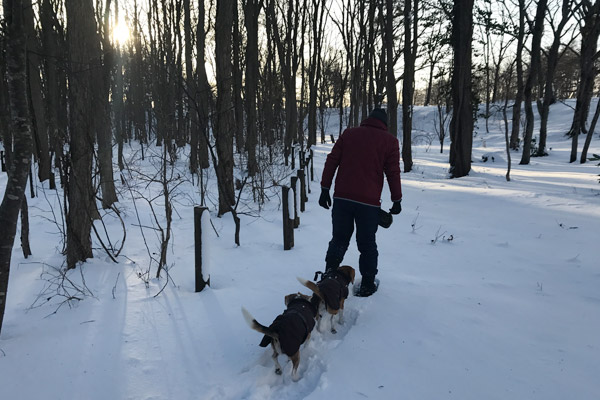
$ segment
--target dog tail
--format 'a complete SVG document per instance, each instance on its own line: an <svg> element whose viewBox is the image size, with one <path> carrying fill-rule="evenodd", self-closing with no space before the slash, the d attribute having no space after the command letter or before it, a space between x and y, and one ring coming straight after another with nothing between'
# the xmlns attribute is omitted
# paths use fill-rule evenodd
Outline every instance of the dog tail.
<svg viewBox="0 0 600 400"><path fill-rule="evenodd" d="M313 282L299 277L297 277L297 279L301 284L309 289L317 296L322 300L324 300L324 297L316 283Z"/></svg>
<svg viewBox="0 0 600 400"><path fill-rule="evenodd" d="M252 329L257 331L261 333L274 339L278 339L278 334L269 328L261 324L243 307L241 309L245 320Z"/></svg>

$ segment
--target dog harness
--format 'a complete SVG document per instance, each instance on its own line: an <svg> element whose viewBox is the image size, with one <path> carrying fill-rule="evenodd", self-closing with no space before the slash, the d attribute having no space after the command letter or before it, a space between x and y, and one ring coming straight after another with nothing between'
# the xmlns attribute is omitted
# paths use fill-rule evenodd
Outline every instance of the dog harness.
<svg viewBox="0 0 600 400"><path fill-rule="evenodd" d="M317 310L308 300L299 297L291 300L285 311L277 317L269 327L272 330L278 334L281 350L283 353L290 357L294 355L299 350L300 346L306 339L314 327ZM259 345L262 347L268 346L273 340L270 336L265 335Z"/></svg>
<svg viewBox="0 0 600 400"><path fill-rule="evenodd" d="M331 270L325 272L321 281L317 282L320 291L328 308L335 310L339 309L341 299L345 299L349 296L348 286L350 282L349 278L344 274L336 270Z"/></svg>

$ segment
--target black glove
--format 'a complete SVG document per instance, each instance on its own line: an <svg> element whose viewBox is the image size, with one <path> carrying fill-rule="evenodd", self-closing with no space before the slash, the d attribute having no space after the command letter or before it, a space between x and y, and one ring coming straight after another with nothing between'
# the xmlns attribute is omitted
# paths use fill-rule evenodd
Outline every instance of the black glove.
<svg viewBox="0 0 600 400"><path fill-rule="evenodd" d="M319 200L319 205L324 208L328 210L331 205L331 199L329 193L329 189L323 188L322 187L321 194Z"/></svg>
<svg viewBox="0 0 600 400"><path fill-rule="evenodd" d="M395 215L400 213L402 209L401 204L401 200L399 200L394 202L392 207L389 211L390 213Z"/></svg>

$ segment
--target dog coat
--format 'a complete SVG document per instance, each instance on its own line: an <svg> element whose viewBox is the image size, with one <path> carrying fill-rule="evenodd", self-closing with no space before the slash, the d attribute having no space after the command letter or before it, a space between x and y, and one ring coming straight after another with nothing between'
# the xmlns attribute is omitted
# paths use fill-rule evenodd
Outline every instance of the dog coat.
<svg viewBox="0 0 600 400"><path fill-rule="evenodd" d="M348 289L349 279L342 273L336 270L328 273L317 284L326 304L330 309L337 310L339 309L341 298L346 299L349 293Z"/></svg>
<svg viewBox="0 0 600 400"><path fill-rule="evenodd" d="M296 298L289 303L286 310L275 319L269 328L278 334L280 344L282 352L291 358L299 349L300 347L314 327L317 310L309 301L301 298ZM260 347L267 347L272 341L272 337L265 335L260 343Z"/></svg>

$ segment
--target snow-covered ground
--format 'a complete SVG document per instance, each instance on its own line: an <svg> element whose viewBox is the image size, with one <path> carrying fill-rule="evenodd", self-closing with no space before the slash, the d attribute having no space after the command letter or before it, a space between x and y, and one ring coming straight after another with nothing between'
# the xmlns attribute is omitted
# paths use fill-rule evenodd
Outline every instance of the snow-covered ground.
<svg viewBox="0 0 600 400"><path fill-rule="evenodd" d="M592 400L600 396L600 265L597 248L600 237L600 168L594 163L567 163L571 142L565 136L573 110L559 103L551 108L548 158L532 158L531 165L518 166L521 154L513 151L512 180L507 183L503 128L500 121L490 121L490 134L483 133L485 122L479 119L479 133L474 137L473 169L469 177L447 180L449 141L441 155L436 140L431 141L433 108L416 108L415 127L420 139L413 151L414 171L403 175L403 210L389 229L378 230L380 290L370 298L350 297L346 304L346 322L336 333L314 333L309 345L301 350L300 381L292 382L286 356L279 357L285 373L276 376L269 350L257 346L262 336L248 327L240 311L242 305L267 326L284 308L283 295L306 290L295 277L309 278L324 267L324 257L331 231L330 212L317 206L319 173L332 144L319 144L315 151L315 175L305 213L301 213L293 250L283 251L280 200L274 195L258 217L241 215L241 247L235 246L232 216L211 217L216 230L205 232L210 248L211 288L194 294L193 206L199 199L198 186L179 186L169 259L171 281L157 297L166 280L150 279L148 287L138 275L147 271L149 256L138 225L151 226L149 206L139 199L135 207L128 199L119 203L127 229L126 243L115 265L96 244L95 258L67 276L81 287L83 278L92 295L59 307L64 298L52 295L62 245L53 213L60 216L60 200L53 191L37 189L39 196L29 200L33 257L24 260L17 241L14 251L6 314L0 341L0 398L5 399L457 399L569 399ZM113 243L120 239L121 224L110 212L105 219ZM353 241L344 262L357 267L358 253ZM144 235L152 253L157 251L156 235L146 227ZM386 186L383 196L383 208L392 207ZM129 198L132 192L118 181L122 196ZM590 154L600 152L597 133ZM0 175L0 190L6 185L6 174Z"/></svg>

